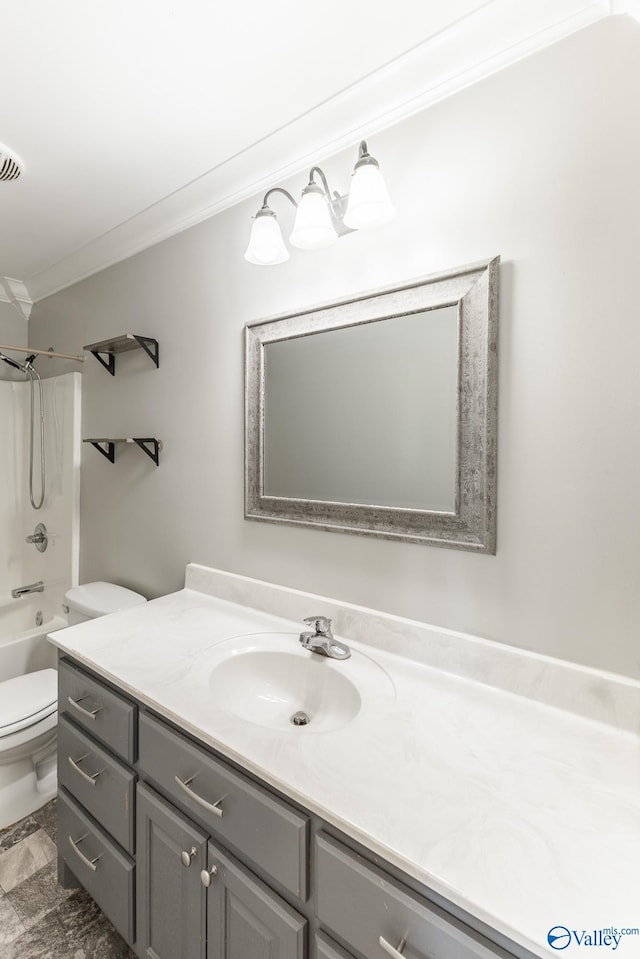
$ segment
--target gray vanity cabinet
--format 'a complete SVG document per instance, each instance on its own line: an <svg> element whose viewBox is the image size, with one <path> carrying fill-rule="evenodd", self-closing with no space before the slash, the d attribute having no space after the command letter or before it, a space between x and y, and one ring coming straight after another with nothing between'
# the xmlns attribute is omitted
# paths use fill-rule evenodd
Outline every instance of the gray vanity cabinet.
<svg viewBox="0 0 640 959"><path fill-rule="evenodd" d="M201 884L200 872L206 868L207 852L207 836L185 817L181 815L144 785L139 784L137 798L137 954L145 959L206 959L206 888Z"/></svg>
<svg viewBox="0 0 640 959"><path fill-rule="evenodd" d="M478 925L438 897L398 869L383 862L321 820L227 760L216 751L64 657L60 660L59 795L59 878L64 886L83 884L141 959L535 959L531 952Z"/></svg>

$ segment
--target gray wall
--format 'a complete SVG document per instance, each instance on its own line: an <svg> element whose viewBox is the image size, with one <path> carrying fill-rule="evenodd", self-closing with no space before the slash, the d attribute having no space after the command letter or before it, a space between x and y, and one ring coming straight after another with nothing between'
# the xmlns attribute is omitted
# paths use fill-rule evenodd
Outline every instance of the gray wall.
<svg viewBox="0 0 640 959"><path fill-rule="evenodd" d="M74 353L88 342L127 331L156 335L162 347L159 372L142 353L122 357L114 380L90 358L84 366L83 435L158 435L166 444L158 470L135 447L122 450L112 466L89 446L83 450L81 580L110 579L155 595L181 587L185 562L191 560L437 624L597 667L640 676L639 504L638 358L640 351L637 281L640 246L639 130L634 92L640 89L640 29L626 17L601 22L369 140L379 158L399 213L395 221L380 231L349 237L324 252L294 252L289 263L271 269L247 265L242 257L258 197L35 305L30 323L30 340ZM243 325L248 321L496 255L503 256L501 297L498 519L498 551L495 557L243 520ZM355 149L324 164L333 188L345 188ZM281 220L290 222L283 200Z"/></svg>

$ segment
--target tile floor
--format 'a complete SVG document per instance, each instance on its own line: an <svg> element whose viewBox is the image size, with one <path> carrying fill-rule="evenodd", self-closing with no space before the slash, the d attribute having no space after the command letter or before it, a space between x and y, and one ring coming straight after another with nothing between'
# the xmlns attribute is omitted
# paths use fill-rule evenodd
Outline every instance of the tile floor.
<svg viewBox="0 0 640 959"><path fill-rule="evenodd" d="M40 810L0 832L0 959L136 959L133 953L84 890L63 890L57 883L56 844L56 801L53 800Z"/></svg>

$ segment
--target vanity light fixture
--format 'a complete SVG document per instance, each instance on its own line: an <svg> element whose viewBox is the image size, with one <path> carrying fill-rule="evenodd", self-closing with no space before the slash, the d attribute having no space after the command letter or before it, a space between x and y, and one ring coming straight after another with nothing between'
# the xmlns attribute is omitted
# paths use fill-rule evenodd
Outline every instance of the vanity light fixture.
<svg viewBox="0 0 640 959"><path fill-rule="evenodd" d="M368 152L366 142L362 141L359 146L359 155L353 171L351 187L348 196L341 196L338 192L331 193L326 177L322 169L316 166L311 168L308 182L298 203L288 191L279 187L272 188L265 194L262 207L254 217L248 246L244 256L247 261L259 265L274 265L289 260L289 252L284 242L276 214L269 206L269 199L273 193L282 193L296 209L294 225L289 238L291 244L302 249L319 249L335 243L339 237L360 229L371 229L389 222L396 213L377 162Z"/></svg>

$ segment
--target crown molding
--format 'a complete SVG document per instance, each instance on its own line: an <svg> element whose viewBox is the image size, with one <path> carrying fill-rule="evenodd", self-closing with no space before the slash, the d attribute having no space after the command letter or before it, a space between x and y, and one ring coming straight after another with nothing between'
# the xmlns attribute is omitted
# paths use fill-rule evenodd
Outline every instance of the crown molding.
<svg viewBox="0 0 640 959"><path fill-rule="evenodd" d="M10 303L23 319L28 320L33 306L33 301L24 283L13 278L5 277L0 277L0 302Z"/></svg>
<svg viewBox="0 0 640 959"><path fill-rule="evenodd" d="M605 17L625 11L640 19L640 0L517 0L492 0L467 17L231 158L54 264L26 279L35 302L183 231L353 145L363 138L369 137Z"/></svg>

